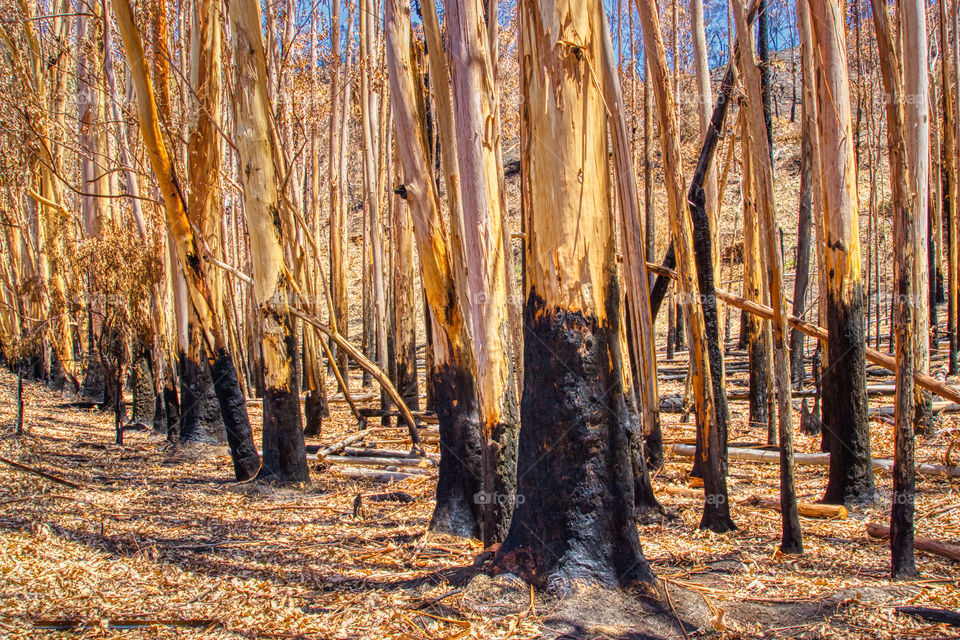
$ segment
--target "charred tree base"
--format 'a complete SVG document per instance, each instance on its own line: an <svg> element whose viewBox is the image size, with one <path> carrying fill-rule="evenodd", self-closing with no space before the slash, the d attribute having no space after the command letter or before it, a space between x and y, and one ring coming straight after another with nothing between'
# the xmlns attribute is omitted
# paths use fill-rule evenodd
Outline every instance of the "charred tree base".
<svg viewBox="0 0 960 640"><path fill-rule="evenodd" d="M314 390L307 393L304 405L304 436L309 437L317 437L321 435L323 417L329 417L329 411L326 397L322 390Z"/></svg>
<svg viewBox="0 0 960 640"><path fill-rule="evenodd" d="M260 468L260 460L254 443L244 398L239 382L233 358L226 349L220 349L216 354L210 368L213 381L224 424L234 466L235 476L238 481L248 480L256 476Z"/></svg>
<svg viewBox="0 0 960 640"><path fill-rule="evenodd" d="M713 615L702 597L693 591L654 580L621 589L582 586L567 594L535 593L533 604L538 611L548 611L541 638L558 640L562 639L613 638L655 640L670 638L699 637L698 632L709 629ZM466 608L480 615L488 615L491 609L503 615L522 615L531 605L530 587L515 576L504 574L491 576L481 572L469 581L464 590Z"/></svg>
<svg viewBox="0 0 960 640"><path fill-rule="evenodd" d="M186 354L181 354L180 361L180 406L181 412L180 441L187 442L216 444L225 442L226 435L223 421L215 393L208 365L201 359L194 359Z"/></svg>
<svg viewBox="0 0 960 640"><path fill-rule="evenodd" d="M510 529L494 561L497 570L517 575L535 586L562 594L590 584L613 587L652 582L653 575L641 551L634 516L633 452L631 448L629 416L620 372L614 369L614 354L619 354L618 331L578 312L546 308L534 290L529 293L524 320L529 337L524 344L525 382L522 400L516 507ZM607 317L618 317L616 291L605 296L611 302Z"/></svg>
<svg viewBox="0 0 960 640"><path fill-rule="evenodd" d="M471 374L453 364L437 365L432 373L433 399L439 423L441 455L436 493L436 503L430 525L430 530L461 537L479 538L482 518L481 443L474 382Z"/></svg>
<svg viewBox="0 0 960 640"><path fill-rule="evenodd" d="M144 353L140 353L134 360L132 364L131 382L133 393L133 400L131 408L131 421L150 426L154 424L156 405L155 388L150 360Z"/></svg>
<svg viewBox="0 0 960 640"><path fill-rule="evenodd" d="M828 299L827 328L830 336L828 358L829 367L823 372L822 407L822 424L830 455L829 479L823 502L831 504L867 504L875 501L875 487L872 467L866 392L866 365L863 329L863 288L858 286L851 293L849 302L833 299Z"/></svg>
<svg viewBox="0 0 960 640"><path fill-rule="evenodd" d="M306 461L306 454L298 394L296 390L266 387L264 392L263 411L263 464L257 479L278 483L297 483L309 481L309 473Z"/></svg>

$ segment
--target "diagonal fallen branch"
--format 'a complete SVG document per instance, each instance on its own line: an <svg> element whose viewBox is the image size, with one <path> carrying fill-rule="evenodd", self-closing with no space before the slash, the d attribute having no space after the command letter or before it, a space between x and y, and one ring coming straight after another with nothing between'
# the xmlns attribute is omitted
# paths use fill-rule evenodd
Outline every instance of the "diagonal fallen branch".
<svg viewBox="0 0 960 640"><path fill-rule="evenodd" d="M955 562L960 562L960 545L956 545L928 538L920 537L915 537L914 541L914 545L917 550L923 551L949 559ZM867 523L867 531L870 536L875 538L884 539L888 538L890 534L890 528L886 526L875 523Z"/></svg>
<svg viewBox="0 0 960 640"><path fill-rule="evenodd" d="M0 462L8 465L21 471L41 477L45 479L71 488L80 489L84 489L84 486L72 482L44 472L40 470L0 457Z"/></svg>
<svg viewBox="0 0 960 640"><path fill-rule="evenodd" d="M955 387L922 372L916 372L914 378L916 384L943 398L960 404L960 390ZM773 319L773 313L771 308L748 300L724 290L716 289L716 295L732 306L766 319ZM828 330L794 316L788 316L787 320L790 326L813 338L823 341L828 339ZM867 346L866 351L866 359L871 362L892 372L896 372L896 363L894 357L880 352ZM648 262L647 269L652 272L674 278L677 273L671 269Z"/></svg>

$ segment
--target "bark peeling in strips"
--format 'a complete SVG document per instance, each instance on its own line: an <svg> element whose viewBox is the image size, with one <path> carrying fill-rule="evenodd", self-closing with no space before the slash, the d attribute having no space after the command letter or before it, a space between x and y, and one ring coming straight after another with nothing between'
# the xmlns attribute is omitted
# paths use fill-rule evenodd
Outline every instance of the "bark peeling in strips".
<svg viewBox="0 0 960 640"><path fill-rule="evenodd" d="M403 191L412 219L426 301L429 309L433 351L433 364L428 374L432 382L433 402L439 420L441 456L435 506L430 526L432 530L467 537L479 537L482 512L474 497L481 491L479 419L466 325L462 315L452 268L451 244L425 147L424 115L420 98L418 73L411 55L410 5L408 0L385 0L386 50L397 145L404 176ZM428 37L439 37L435 9L424 0L424 22ZM443 50L431 45L432 50Z"/></svg>
<svg viewBox="0 0 960 640"><path fill-rule="evenodd" d="M260 467L260 459L253 441L244 397L240 387L234 362L229 351L220 319L213 312L212 298L199 257L199 246L188 221L185 200L160 131L158 112L152 84L146 67L142 41L134 21L133 12L128 0L112 0L119 30L130 65L131 78L136 94L142 136L163 200L168 228L184 271L190 303L197 315L202 329L211 373L225 426L237 480L246 480L255 476Z"/></svg>
<svg viewBox="0 0 960 640"><path fill-rule="evenodd" d="M298 387L294 369L295 343L289 311L290 287L284 262L283 238L285 231L281 214L278 189L276 148L271 144L272 122L268 96L264 46L260 29L260 6L258 0L240 0L230 6L233 47L235 99L234 109L235 139L239 156L253 275L253 291L259 325L264 385L263 420L263 468L260 477L281 482L304 482L309 479L306 458Z"/></svg>
<svg viewBox="0 0 960 640"><path fill-rule="evenodd" d="M521 3L521 85L525 98L521 114L528 133L521 153L522 179L530 200L524 203L527 233L524 374L518 466L517 504L509 532L495 559L496 569L517 574L537 586L563 593L588 583L610 586L652 581L653 575L641 551L633 515L634 491L628 430L632 428L622 366L624 347L620 342L620 297L616 274L614 225L607 160L606 107L594 71L602 69L604 8L601 1L527 1Z"/></svg>

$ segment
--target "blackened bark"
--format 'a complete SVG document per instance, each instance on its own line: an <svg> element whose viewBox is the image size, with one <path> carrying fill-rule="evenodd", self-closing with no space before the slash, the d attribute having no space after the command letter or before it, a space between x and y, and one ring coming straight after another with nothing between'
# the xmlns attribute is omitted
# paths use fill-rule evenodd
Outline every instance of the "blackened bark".
<svg viewBox="0 0 960 640"><path fill-rule="evenodd" d="M675 322L675 350L682 350L686 348L686 336L684 306L678 301L676 305Z"/></svg>
<svg viewBox="0 0 960 640"><path fill-rule="evenodd" d="M613 362L620 362L619 331L608 323L600 324L596 318L558 308L546 309L541 298L531 289L525 309L525 325L530 338L524 341L525 381L522 403L518 467L517 503L510 530L494 562L499 570L514 573L537 586L563 593L576 586L593 583L613 587L655 579L641 551L634 516L634 486L627 409L622 384ZM607 295L608 318L618 318L618 295Z"/></svg>
<svg viewBox="0 0 960 640"><path fill-rule="evenodd" d="M244 397L240 387L234 362L231 355L224 347L215 353L210 365L210 370L221 411L235 472L235 476L238 481L244 481L255 477L260 468L260 459L254 444Z"/></svg>
<svg viewBox="0 0 960 640"><path fill-rule="evenodd" d="M171 442L180 442L180 408L179 397L174 383L171 376L167 376L162 393L164 422L167 438Z"/></svg>
<svg viewBox="0 0 960 640"><path fill-rule="evenodd" d="M712 472L717 479L726 482L726 455L729 414L726 395L723 352L719 340L719 320L714 282L714 271L709 223L705 209L705 193L697 177L700 173L698 169L688 193L693 231L693 242L701 305L704 316L714 404L715 423L708 425L697 425L697 460L702 460L704 443L719 438L719 455ZM711 433L701 433L701 429L711 429ZM704 164L704 176L707 169Z"/></svg>
<svg viewBox="0 0 960 640"><path fill-rule="evenodd" d="M763 321L753 318L747 318L747 343L749 367L749 420L752 427L762 426L767 429L769 421L767 384L768 356L765 341L763 335Z"/></svg>
<svg viewBox="0 0 960 640"><path fill-rule="evenodd" d="M658 274L650 292L652 321L655 322L660 308L669 288L672 279L666 275ZM676 261L674 248L671 242L663 259L662 266L669 269L674 269L676 266Z"/></svg>
<svg viewBox="0 0 960 640"><path fill-rule="evenodd" d="M823 501L831 504L872 503L876 497L872 467L867 408L865 345L863 331L864 300L862 286L855 285L847 301L827 293L828 362L829 366L823 375L823 426L830 455L829 481Z"/></svg>
<svg viewBox="0 0 960 640"><path fill-rule="evenodd" d="M660 420L656 420L645 437L636 439L631 446L640 446L639 452L644 458L644 473L647 473L647 481L649 482L649 469L657 470L661 468L664 460L662 427ZM634 338L631 323L626 323L626 329L629 355L633 385L633 401L640 397L638 365L635 360L633 342ZM637 492L638 509L641 502L649 502L646 491L641 491L638 487ZM630 317L629 307L630 299L625 296L625 317ZM649 489L649 497L653 496L652 485ZM637 473L638 467L635 462L633 473ZM652 502L656 502L655 497Z"/></svg>
<svg viewBox="0 0 960 640"><path fill-rule="evenodd" d="M796 263L792 310L792 315L802 318L806 307L806 300L809 278L810 247L813 195L810 141L805 127L801 140L801 182ZM798 388L802 388L804 379L804 351L805 335L797 329L792 329L790 336L790 358L792 383Z"/></svg>
<svg viewBox="0 0 960 640"><path fill-rule="evenodd" d="M413 339L403 341L403 344L395 345L396 355L396 372L395 381L397 390L410 410L419 410L419 397L417 375L416 341Z"/></svg>
<svg viewBox="0 0 960 640"><path fill-rule="evenodd" d="M635 516L642 522L647 516L663 516L665 510L655 495L649 473L648 458L645 448L647 443L642 436L642 420L638 407L637 399L639 395L635 384L633 389L625 390L626 401L629 420L627 430L630 446L633 478L634 484L634 498ZM662 466L662 443L661 441L660 462ZM656 426L659 431L659 420Z"/></svg>
<svg viewBox="0 0 960 640"><path fill-rule="evenodd" d="M931 351L939 349L939 329L938 306L941 300L938 294L942 286L943 279L940 265L936 226L938 219L936 208L938 204L928 195L928 227L929 231L927 252L928 270L928 300L930 339L929 344ZM935 179L935 169L931 173L931 179ZM929 187L927 191L933 191Z"/></svg>
<svg viewBox="0 0 960 640"><path fill-rule="evenodd" d="M197 356L192 358L190 353L180 353L180 405L181 415L180 438L182 442L208 443L212 444L224 442L226 437L224 425L216 395L213 390L213 383L202 345L198 344L190 350L197 352ZM197 335L198 343L201 338Z"/></svg>
<svg viewBox="0 0 960 640"><path fill-rule="evenodd" d="M454 359L452 363L436 365L431 374L433 382L433 398L439 424L441 453L436 493L436 503L430 525L430 530L468 538L479 538L482 519L481 441L474 379L471 372Z"/></svg>
<svg viewBox="0 0 960 640"><path fill-rule="evenodd" d="M316 437L321 434L322 428L323 418L329 416L329 412L325 390L322 386L320 389L314 390L307 393L304 404L304 436L309 437Z"/></svg>
<svg viewBox="0 0 960 640"><path fill-rule="evenodd" d="M132 365L131 379L133 394L133 400L131 408L131 421L148 426L152 426L154 422L156 406L156 397L151 364L148 350L140 348L135 355Z"/></svg>
<svg viewBox="0 0 960 640"><path fill-rule="evenodd" d="M289 387L275 387L265 384L263 406L262 448L263 452L262 468L257 478L273 482L288 483L307 482L309 479L299 398L299 389L295 375L289 377ZM283 347L287 362L292 363L296 357L295 340L290 322L289 316L281 317L277 315L276 322L285 324Z"/></svg>
<svg viewBox="0 0 960 640"><path fill-rule="evenodd" d="M668 361L672 361L675 355L676 335L677 330L676 325L676 314L677 308L672 297L668 303L668 319L666 339L666 357Z"/></svg>

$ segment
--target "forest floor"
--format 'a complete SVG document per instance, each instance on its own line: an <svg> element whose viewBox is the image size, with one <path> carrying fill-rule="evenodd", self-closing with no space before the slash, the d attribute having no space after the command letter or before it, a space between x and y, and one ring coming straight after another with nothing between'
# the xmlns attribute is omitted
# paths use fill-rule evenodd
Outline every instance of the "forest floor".
<svg viewBox="0 0 960 640"><path fill-rule="evenodd" d="M491 639L551 637L557 603L530 595L512 610L478 600L462 583L481 547L478 543L428 533L435 475L406 479L395 485L344 478L333 465L312 471L310 486L286 488L232 482L232 467L226 448L209 446L173 447L157 434L127 431L124 446L115 445L112 415L70 407L66 398L34 382L25 384L26 436L13 434L15 378L0 370L0 457L68 481L69 487L0 462L0 638L476 638ZM836 520L802 519L806 553L798 558L779 555L780 514L746 503L750 496L777 499L777 465L731 461L729 482L736 532L720 535L697 530L703 500L676 487L687 487L690 459L669 455L667 463L653 481L658 496L674 517L639 527L644 553L672 593L694 594L710 609L713 637L927 638L956 636L960 631L897 613L896 605L917 605L960 610L960 570L943 558L918 553L919 580L890 582L888 543L867 536L866 522L887 523L891 474L877 471L879 503ZM960 543L960 481L919 476L917 500L917 535ZM917 462L942 462L956 419L945 414L936 434L918 439ZM799 500L816 501L827 483L825 467L798 468ZM766 431L747 427L745 402L732 402L731 443L761 442ZM318 443L333 443L357 427L346 406L337 403ZM585 637L610 638L636 637L614 618L584 631ZM875 457L892 456L891 425L873 422L873 445ZM664 413L665 432L670 443L693 438L692 425L678 423L678 414ZM400 449L404 431L376 431L367 443ZM413 502L376 502L369 497L396 490L410 495ZM819 438L799 435L797 451L818 452ZM682 392L682 383L664 382L662 393ZM259 425L259 405L251 404L251 418Z"/></svg>

